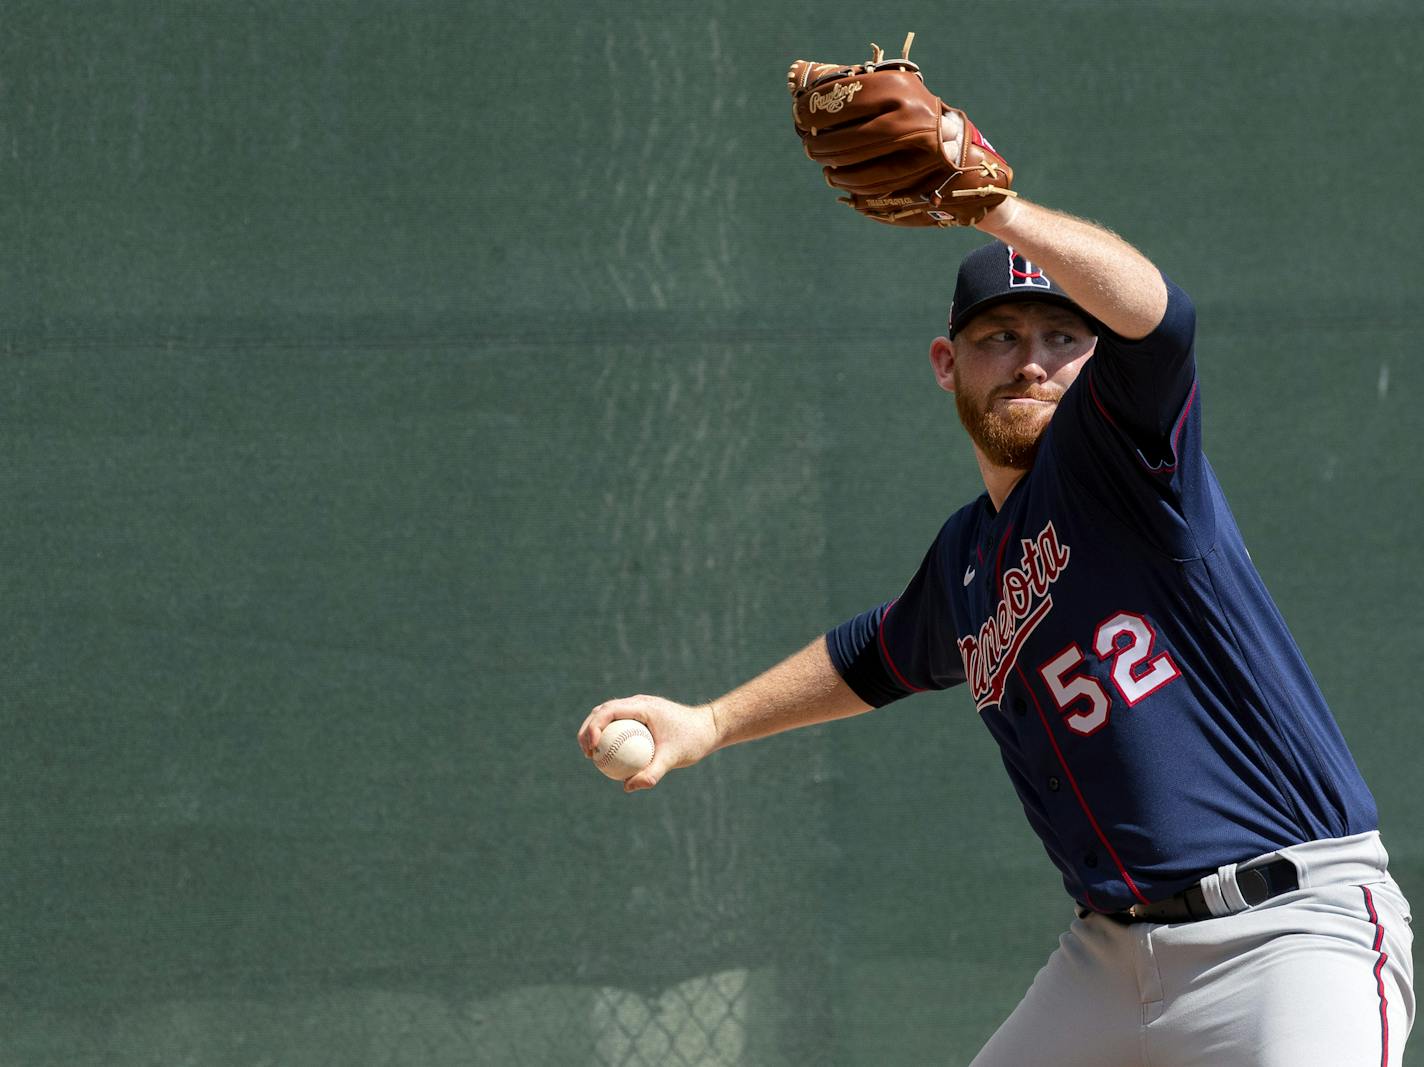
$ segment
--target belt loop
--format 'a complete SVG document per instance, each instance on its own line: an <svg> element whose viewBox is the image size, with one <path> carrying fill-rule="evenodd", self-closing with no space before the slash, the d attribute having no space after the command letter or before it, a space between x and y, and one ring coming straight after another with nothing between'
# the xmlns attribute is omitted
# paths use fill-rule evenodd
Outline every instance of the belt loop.
<svg viewBox="0 0 1424 1067"><path fill-rule="evenodd" d="M1236 872L1237 864L1233 863L1218 868L1217 873L1202 879L1199 884L1212 917L1221 917L1245 910L1248 906L1236 880Z"/></svg>
<svg viewBox="0 0 1424 1067"><path fill-rule="evenodd" d="M1250 907L1241 890L1236 876L1238 864L1232 863L1218 869L1218 874L1221 880L1222 895L1230 913L1243 911Z"/></svg>

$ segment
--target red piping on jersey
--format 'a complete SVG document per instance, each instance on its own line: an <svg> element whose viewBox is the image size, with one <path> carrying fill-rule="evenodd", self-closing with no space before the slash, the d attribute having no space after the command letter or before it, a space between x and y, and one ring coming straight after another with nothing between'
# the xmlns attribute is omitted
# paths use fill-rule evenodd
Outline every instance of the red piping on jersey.
<svg viewBox="0 0 1424 1067"><path fill-rule="evenodd" d="M888 604L881 618L877 634L877 639L882 656L886 664L888 664L900 684L912 692L919 693L927 690L913 685L907 681L894 662L889 652L883 636L885 621L890 611L897 602L899 597Z"/></svg>
<svg viewBox="0 0 1424 1067"><path fill-rule="evenodd" d="M1169 467L1162 468L1163 471L1174 471L1177 465L1175 461L1178 440L1197 393L1198 383L1194 380L1189 396L1175 427L1171 439L1171 451L1175 462Z"/></svg>
<svg viewBox="0 0 1424 1067"><path fill-rule="evenodd" d="M1175 461L1170 465L1149 467L1153 472L1169 474L1175 471L1178 465L1175 459L1180 435L1197 393L1198 382L1193 380L1192 388L1175 425L1170 440L1170 449ZM1088 376L1089 391L1095 405L1106 420L1115 428L1120 428L1100 399L1097 392L1092 376ZM1145 458L1141 461L1146 464Z"/></svg>
<svg viewBox="0 0 1424 1067"><path fill-rule="evenodd" d="M1102 415L1114 428L1118 428L1115 420L1101 401L1099 397L1094 382L1093 377L1090 373L1087 378L1090 395Z"/></svg>
<svg viewBox="0 0 1424 1067"><path fill-rule="evenodd" d="M995 565L995 576L994 589L998 590L1002 588L1002 562L1004 551L1013 529L1013 525L1009 524L1001 540L996 552Z"/></svg>
<svg viewBox="0 0 1424 1067"><path fill-rule="evenodd" d="M1382 972L1389 957L1383 949L1384 930L1379 921L1370 890L1367 886L1361 885L1369 918L1376 930L1372 948L1379 954L1374 969L1380 1003L1381 1035L1381 1067L1388 1067L1389 1055L1389 1036L1386 992Z"/></svg>
<svg viewBox="0 0 1424 1067"><path fill-rule="evenodd" d="M1015 669L1028 692L1059 762L1080 805L1100 841L1109 854L1126 885L1139 902L1145 904L1149 903L1137 887L1103 832L1087 803L1074 777L1052 732L1037 695L1023 673L1022 667L1016 664Z"/></svg>

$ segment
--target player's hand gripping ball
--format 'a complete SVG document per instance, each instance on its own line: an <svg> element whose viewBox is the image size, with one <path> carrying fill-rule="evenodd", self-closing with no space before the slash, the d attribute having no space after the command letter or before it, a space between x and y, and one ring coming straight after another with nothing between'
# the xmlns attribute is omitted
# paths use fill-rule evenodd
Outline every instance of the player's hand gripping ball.
<svg viewBox="0 0 1424 1067"><path fill-rule="evenodd" d="M647 726L637 720L621 719L612 721L602 730L599 741L593 752L593 758L599 770L609 778L623 782L645 768L652 760L654 753L654 739Z"/></svg>
<svg viewBox="0 0 1424 1067"><path fill-rule="evenodd" d="M796 129L809 158L821 164L827 183L846 194L839 199L865 216L885 223L903 226L969 226L979 221L990 209L1012 195L1013 171L960 109L951 108L927 89L917 65L907 60L914 33L908 34L901 59L884 60L882 50L872 43L872 60L853 66L796 60L787 73Z"/></svg>

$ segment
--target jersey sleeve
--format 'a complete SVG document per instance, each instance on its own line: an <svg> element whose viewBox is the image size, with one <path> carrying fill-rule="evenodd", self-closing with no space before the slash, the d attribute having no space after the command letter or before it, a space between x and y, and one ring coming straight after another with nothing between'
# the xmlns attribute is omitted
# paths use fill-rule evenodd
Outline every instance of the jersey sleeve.
<svg viewBox="0 0 1424 1067"><path fill-rule="evenodd" d="M1164 275L1168 299L1163 319L1149 336L1131 342L1107 330L1100 336L1096 352L1085 368L1086 382L1093 405L1132 445L1145 466L1152 469L1171 463L1180 434L1182 414L1197 382L1194 352L1195 310L1190 298Z"/></svg>
<svg viewBox="0 0 1424 1067"><path fill-rule="evenodd" d="M1201 440L1201 409L1194 352L1195 310L1187 295L1164 276L1169 300L1162 320L1149 336L1132 342L1106 331L1099 336L1097 349L1061 402L1051 428L1051 446L1058 469L1066 474L1071 485L1144 536L1157 549L1180 559L1203 555L1214 539L1215 515Z"/></svg>
<svg viewBox="0 0 1424 1067"><path fill-rule="evenodd" d="M866 703L877 708L917 692L946 689L965 680L943 581L941 537L927 553L919 569L900 596L849 619L826 634L827 648L833 664L847 685Z"/></svg>

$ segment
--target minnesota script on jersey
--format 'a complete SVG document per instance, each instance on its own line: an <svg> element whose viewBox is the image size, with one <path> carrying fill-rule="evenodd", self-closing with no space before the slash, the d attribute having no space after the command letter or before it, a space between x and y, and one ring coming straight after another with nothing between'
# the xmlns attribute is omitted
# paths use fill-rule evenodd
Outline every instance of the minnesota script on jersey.
<svg viewBox="0 0 1424 1067"><path fill-rule="evenodd" d="M876 708L919 691L965 684L994 739L1030 822L1076 901L1108 912L1170 896L1224 864L1306 841L1363 833L1377 827L1376 806L1310 673L1252 563L1201 444L1201 413L1194 354L1195 313L1189 298L1168 280L1169 303L1163 321L1149 337L1133 343L1103 331L1093 356L1060 401L1033 465L996 513L986 493L949 518L902 596L849 620L826 635L833 663L857 695Z"/></svg>

